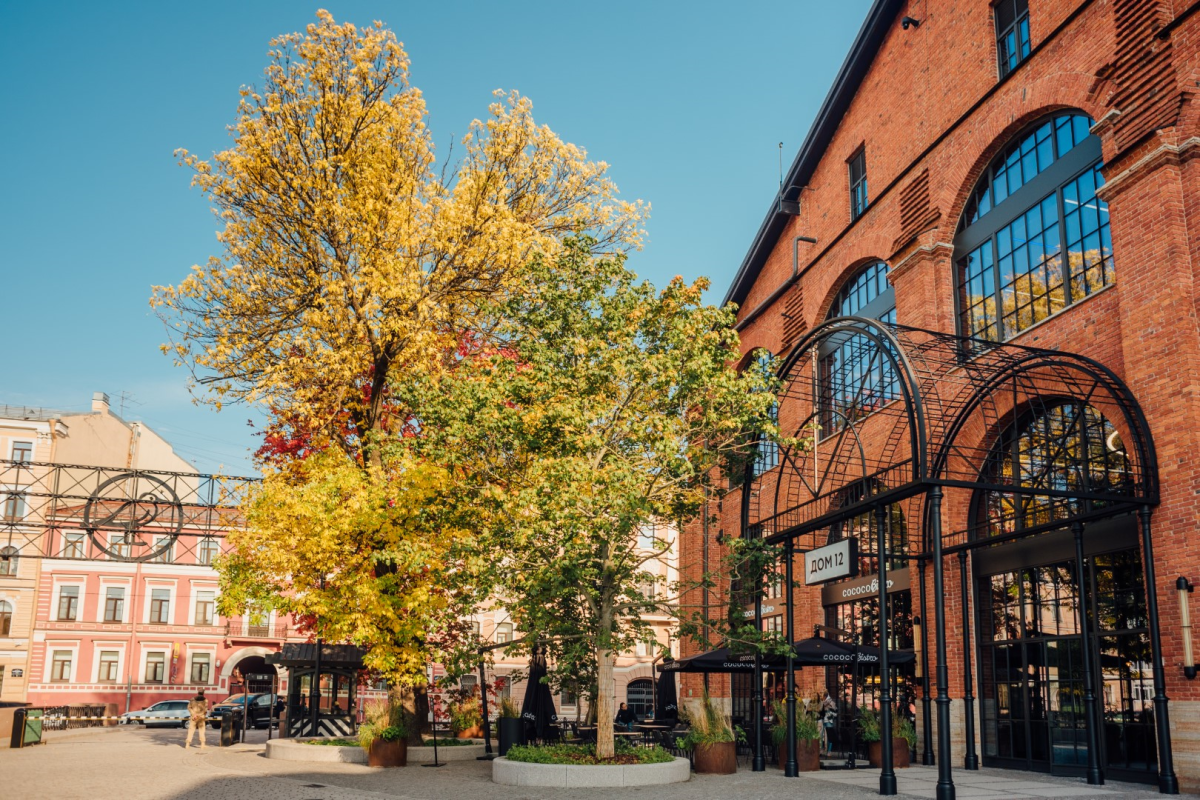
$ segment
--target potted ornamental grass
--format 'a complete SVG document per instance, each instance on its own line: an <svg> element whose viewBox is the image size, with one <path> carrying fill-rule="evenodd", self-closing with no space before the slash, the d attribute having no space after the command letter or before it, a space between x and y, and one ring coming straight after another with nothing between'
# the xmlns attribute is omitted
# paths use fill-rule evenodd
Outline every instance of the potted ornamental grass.
<svg viewBox="0 0 1200 800"><path fill-rule="evenodd" d="M882 767L882 731L878 712L861 705L859 711L858 722L860 738L868 744L868 762L873 767ZM893 768L906 768L910 766L910 745L915 744L915 730L909 720L901 715L893 715L892 734Z"/></svg>
<svg viewBox="0 0 1200 800"><path fill-rule="evenodd" d="M402 767L407 765L407 739L409 732L408 720L403 706L390 700L369 701L364 707L364 722L359 726L358 744L367 752L368 765L372 767Z"/></svg>
<svg viewBox="0 0 1200 800"><path fill-rule="evenodd" d="M520 716L520 710L512 699L507 696L500 700L498 726L499 756L506 756L511 747L524 744L524 723Z"/></svg>
<svg viewBox="0 0 1200 800"><path fill-rule="evenodd" d="M820 769L820 730L819 721L815 715L807 709L798 707L796 711L795 728L795 756L799 771L816 771ZM770 731L777 755L779 768L785 770L787 759L787 708L784 700L775 700L773 709L776 720Z"/></svg>
<svg viewBox="0 0 1200 800"><path fill-rule="evenodd" d="M736 751L736 736L729 716L705 693L699 709L689 709L688 718L690 729L680 744L693 752L693 768L699 774L734 774L737 768Z"/></svg>
<svg viewBox="0 0 1200 800"><path fill-rule="evenodd" d="M480 699L477 694L467 694L450 703L448 710L450 728L458 739L469 739L482 737L482 715Z"/></svg>

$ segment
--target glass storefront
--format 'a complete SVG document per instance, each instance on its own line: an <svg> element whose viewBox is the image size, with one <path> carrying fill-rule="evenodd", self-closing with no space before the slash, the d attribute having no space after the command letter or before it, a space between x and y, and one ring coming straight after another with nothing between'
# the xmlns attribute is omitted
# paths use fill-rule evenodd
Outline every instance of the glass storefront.
<svg viewBox="0 0 1200 800"><path fill-rule="evenodd" d="M1074 562L1059 562L980 578L980 698L983 724L982 745L985 764L1075 774L1087 763L1083 665L1078 608L1079 597ZM1107 771L1153 774L1156 758L1150 650L1141 562L1137 549L1091 557L1085 565L1092 663L1098 665L1095 692L1102 722L1102 763Z"/></svg>

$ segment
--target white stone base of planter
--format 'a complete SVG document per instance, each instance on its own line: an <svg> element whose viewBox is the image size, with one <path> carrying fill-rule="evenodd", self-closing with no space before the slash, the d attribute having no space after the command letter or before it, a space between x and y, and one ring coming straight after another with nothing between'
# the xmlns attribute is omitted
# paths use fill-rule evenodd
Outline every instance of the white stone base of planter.
<svg viewBox="0 0 1200 800"><path fill-rule="evenodd" d="M309 739L273 739L266 742L266 758L293 761L353 763L367 764L367 754L360 746L309 745L304 743Z"/></svg>
<svg viewBox="0 0 1200 800"><path fill-rule="evenodd" d="M485 754L485 746L481 744L452 746L446 747L440 745L437 749L438 762L472 761ZM434 763L434 750L433 746L417 747L410 746L407 751L407 758L409 763Z"/></svg>
<svg viewBox="0 0 1200 800"><path fill-rule="evenodd" d="M655 764L615 765L560 765L514 762L502 757L493 760L493 782L504 785L569 788L643 786L685 782L690 779L690 764L687 758L676 758L671 762Z"/></svg>

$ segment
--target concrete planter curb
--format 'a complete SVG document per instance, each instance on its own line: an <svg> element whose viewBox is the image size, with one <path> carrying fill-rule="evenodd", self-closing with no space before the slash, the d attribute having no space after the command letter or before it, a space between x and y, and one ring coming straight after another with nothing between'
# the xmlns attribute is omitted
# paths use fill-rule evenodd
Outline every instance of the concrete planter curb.
<svg viewBox="0 0 1200 800"><path fill-rule="evenodd" d="M438 762L472 761L485 754L485 746L481 743L476 745L444 746L439 746L437 750ZM413 747L409 746L408 751L408 763L434 763L434 750L433 746Z"/></svg>
<svg viewBox="0 0 1200 800"><path fill-rule="evenodd" d="M690 779L690 762L686 759L677 757L671 762L656 764L616 765L557 765L514 762L502 757L492 761L492 782L503 785L569 788L598 787L646 786L685 782Z"/></svg>
<svg viewBox="0 0 1200 800"><path fill-rule="evenodd" d="M305 744L306 739L274 739L266 741L266 756L271 759L310 762L367 764L367 753L360 746L325 746Z"/></svg>
<svg viewBox="0 0 1200 800"><path fill-rule="evenodd" d="M278 760L367 764L367 754L360 746L305 745L307 739L274 739L266 742L266 757ZM481 744L444 747L439 746L437 754L439 762L471 761L484 754L486 748ZM406 761L410 764L432 763L434 759L434 747L408 747Z"/></svg>

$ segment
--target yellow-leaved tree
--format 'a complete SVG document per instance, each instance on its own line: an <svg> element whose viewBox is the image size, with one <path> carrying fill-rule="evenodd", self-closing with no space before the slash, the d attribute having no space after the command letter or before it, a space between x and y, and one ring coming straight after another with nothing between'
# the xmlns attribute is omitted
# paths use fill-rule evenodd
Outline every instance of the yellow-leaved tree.
<svg viewBox="0 0 1200 800"><path fill-rule="evenodd" d="M529 263L558 256L567 238L585 234L596 252L617 253L638 246L645 207L619 200L604 165L533 120L530 102L516 93L498 94L485 119L472 122L459 159L437 164L422 93L408 83L409 60L397 38L380 23L360 29L322 11L306 31L275 38L261 88L243 88L230 148L207 159L179 151L223 224L218 236L223 250L176 286L156 287L152 301L170 333L164 350L189 369L200 397L216 404L242 400L264 404L270 419L261 456L266 478L246 508L247 529L230 535L233 552L221 558L223 614L251 605L295 614L319 635L372 647L368 663L394 681L418 683L459 613L472 602L471 560L459 557L456 547L473 522L437 514L438 498L453 490L454 478L403 446L404 437L420 436L419 410L392 403L388 390L412 375L442 369L463 331L484 332L490 323L480 315L520 286Z"/></svg>

